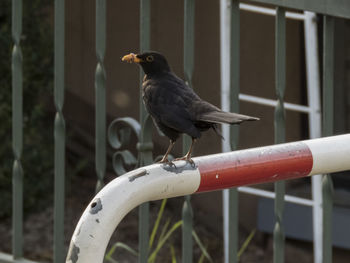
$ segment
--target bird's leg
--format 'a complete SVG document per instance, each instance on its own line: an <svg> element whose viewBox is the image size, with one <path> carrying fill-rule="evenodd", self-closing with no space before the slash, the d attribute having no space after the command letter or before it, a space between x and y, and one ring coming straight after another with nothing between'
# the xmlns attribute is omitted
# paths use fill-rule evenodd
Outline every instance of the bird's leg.
<svg viewBox="0 0 350 263"><path fill-rule="evenodd" d="M196 139L194 138L192 138L192 142L190 146L189 150L186 154L186 155L180 158L175 159L175 161L180 160L185 160L192 164L193 166L194 162L191 158L191 154L194 147L194 145L196 141Z"/></svg>
<svg viewBox="0 0 350 263"><path fill-rule="evenodd" d="M170 143L168 148L166 152L163 157L158 163L167 163L171 165L173 164L172 162L168 160L168 156L175 143L175 141L171 140L170 139Z"/></svg>

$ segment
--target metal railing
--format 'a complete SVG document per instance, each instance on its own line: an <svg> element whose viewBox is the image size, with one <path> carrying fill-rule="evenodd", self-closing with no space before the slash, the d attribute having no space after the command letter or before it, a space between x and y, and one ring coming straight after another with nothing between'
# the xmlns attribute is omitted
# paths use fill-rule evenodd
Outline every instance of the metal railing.
<svg viewBox="0 0 350 263"><path fill-rule="evenodd" d="M288 11L285 14L285 18L302 21L304 24L307 88L308 106L285 102L284 99L280 100L275 100L244 94L238 94L239 100L264 106L277 108L279 102L282 102L284 109L308 114L309 120L309 129L311 138L318 138L321 134L321 127L320 96L318 52L316 15L314 13L308 12L300 13ZM220 5L221 51L221 97L223 109L230 110L229 106L231 102L227 94L230 94L230 80L232 75L228 74L230 66L230 41L229 36L231 31L231 27L235 27L234 31L237 36L237 18L230 21L231 12L232 14L230 0L221 0ZM321 183L321 175L312 177L312 192L313 200L286 195L283 196L286 201L304 205L311 205L313 209L314 245L314 262L321 262L322 256L322 238L321 233L322 227L322 206ZM227 198L228 190L223 191L224 211L224 215L225 251L228 250L230 239L233 239L232 235L226 235L229 231L228 216L231 205ZM276 16L277 12L276 9L240 3L239 6L240 10L257 13L263 15ZM276 193L251 187L239 187L239 192L275 199ZM223 125L223 135L226 140L230 142L229 133L229 127ZM231 83L231 90L239 86L239 76L234 76L233 80L235 84ZM222 151L230 151L230 144L222 144ZM225 253L225 262L234 261L231 256ZM232 48L238 49L239 41L235 40ZM239 60L239 56L235 55L235 64ZM277 64L276 69L283 70L284 64L281 69ZM237 100L231 103L238 105ZM238 9L236 5L234 8ZM276 84L278 83L276 77Z"/></svg>
<svg viewBox="0 0 350 263"><path fill-rule="evenodd" d="M94 197L85 210L76 226L65 263L87 263L91 262L102 263L109 239L120 222L129 211L144 202L234 187L265 182L275 182L288 179L305 177L320 173L343 171L350 169L350 163L347 158L350 153L350 134L346 134L310 140L300 141L218 154L209 155L193 158L194 164L183 161L175 162L176 166L169 166L165 164L154 164L136 169L113 180Z"/></svg>
<svg viewBox="0 0 350 263"><path fill-rule="evenodd" d="M284 8L290 8L317 13L323 15L324 24L323 29L323 109L322 136L332 135L333 126L333 114L334 26L334 17L350 18L350 2L346 1L318 0L255 0L255 2L277 6L276 11L276 53L277 57L276 88L277 101L276 112L276 142L284 142L284 110L295 106L284 103L285 71L285 17L290 15ZM14 44L12 54L12 74L13 106L12 126L14 159L13 168L13 222L12 257L0 254L0 262L23 262L23 176L25 176L21 165L23 141L23 118L22 73L23 69L21 48L22 24L22 0L12 0L12 35ZM64 102L64 79L65 0L55 0L55 51L54 103L56 108L56 115L54 125L55 150L54 239L54 263L64 262L64 205L65 151L65 123L62 111ZM96 0L96 50L97 62L95 79L96 97L96 170L98 181L96 188L100 189L103 185L106 162L106 132L105 127L106 119L106 107L104 58L106 35L106 0ZM232 0L232 19L231 38L232 42L230 59L231 63L231 110L238 111L238 97L249 99L248 95L239 94L239 1ZM332 262L331 224L332 208L332 181L330 175L324 175L322 183L323 191L323 241L321 262ZM185 12L184 69L187 83L191 84L191 78L193 70L194 0L185 0ZM237 262L237 245L238 214L237 207L237 189L231 189L227 197L230 202L230 209L228 213L228 236L230 240L225 248L227 255L227 262ZM140 131L138 148L139 152L138 165L142 166L152 163L151 124L143 106L140 106ZM283 223L281 217L283 210L284 188L283 184L276 184L276 216L277 222L274 235L274 262L283 262L284 244ZM140 0L140 51L150 49L150 23L151 11L150 0ZM184 227L183 262L192 262L192 255L191 236L186 234L192 223L191 199L187 197L184 202ZM139 244L140 262L146 262L148 251L148 204L142 204L140 208L140 240ZM237 145L238 139L238 127L232 127L231 132L231 145ZM300 107L305 112L309 110L304 107ZM244 8L252 7L240 5Z"/></svg>

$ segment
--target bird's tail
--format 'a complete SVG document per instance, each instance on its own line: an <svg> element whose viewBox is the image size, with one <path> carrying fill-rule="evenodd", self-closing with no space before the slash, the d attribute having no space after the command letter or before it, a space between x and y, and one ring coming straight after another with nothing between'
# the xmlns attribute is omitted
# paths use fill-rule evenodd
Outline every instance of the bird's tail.
<svg viewBox="0 0 350 263"><path fill-rule="evenodd" d="M258 118L249 116L235 113L220 111L210 111L212 112L203 113L199 118L200 121L202 121L219 124L221 123L234 124L240 124L241 122L248 121L255 121L260 119Z"/></svg>

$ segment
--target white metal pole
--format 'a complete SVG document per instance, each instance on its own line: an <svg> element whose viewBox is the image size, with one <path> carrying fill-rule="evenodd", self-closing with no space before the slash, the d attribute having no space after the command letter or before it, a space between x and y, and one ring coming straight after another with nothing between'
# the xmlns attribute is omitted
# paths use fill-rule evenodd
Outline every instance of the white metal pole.
<svg viewBox="0 0 350 263"><path fill-rule="evenodd" d="M231 25L230 21L231 17L231 11L230 0L220 0L220 63L221 85L221 108L225 111L230 111L230 29ZM230 136L230 131L228 125L222 125L222 133L225 140L222 144L222 151L226 152L231 150L229 142Z"/></svg>
<svg viewBox="0 0 350 263"><path fill-rule="evenodd" d="M231 0L220 0L220 61L221 69L220 67L221 81L221 106L222 110L226 111L230 111L230 47L231 17ZM223 226L224 248L224 262L229 263L229 238L228 234L229 224L229 190L222 190L223 204ZM222 152L227 152L231 151L230 143L230 129L228 125L222 124L222 134L224 138L222 142Z"/></svg>
<svg viewBox="0 0 350 263"><path fill-rule="evenodd" d="M305 17L304 24L305 46L306 68L308 105L311 109L309 115L309 124L310 138L317 138L321 136L321 122L320 89L319 62L318 58L317 25L316 17L315 13L309 12L304 12ZM317 175L312 178L312 197L314 201L313 210L313 228L314 250L314 263L322 263L322 239L323 237L322 233L323 229L322 227L323 223L322 210L323 210L322 203L322 175Z"/></svg>

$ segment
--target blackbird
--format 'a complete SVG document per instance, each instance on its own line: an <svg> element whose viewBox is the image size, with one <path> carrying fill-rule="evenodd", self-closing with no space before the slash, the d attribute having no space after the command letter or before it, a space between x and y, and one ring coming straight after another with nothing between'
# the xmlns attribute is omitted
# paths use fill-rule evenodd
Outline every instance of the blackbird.
<svg viewBox="0 0 350 263"><path fill-rule="evenodd" d="M186 155L174 160L185 160L193 163L191 155L195 142L201 136L201 132L205 131L211 128L222 138L217 126L222 123L233 124L239 124L244 121L252 121L259 120L259 118L223 111L217 107L203 100L181 79L172 72L165 57L160 53L151 51L140 54L135 54L131 53L123 57L122 61L138 63L142 68L145 74L142 85L142 94L144 103L156 126L171 140L168 148L160 163L172 164L168 159L169 154L179 136L184 133L192 137L192 143Z"/></svg>

